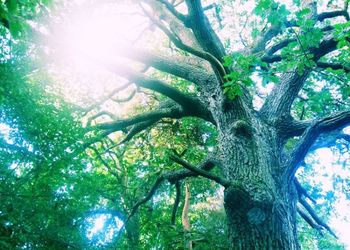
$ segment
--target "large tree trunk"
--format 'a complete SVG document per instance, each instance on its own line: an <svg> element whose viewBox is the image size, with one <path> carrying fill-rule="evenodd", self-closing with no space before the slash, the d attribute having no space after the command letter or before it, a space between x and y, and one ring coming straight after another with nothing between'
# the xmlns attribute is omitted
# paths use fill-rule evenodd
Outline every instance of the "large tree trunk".
<svg viewBox="0 0 350 250"><path fill-rule="evenodd" d="M271 207L254 205L247 202L247 204L241 204L246 203L245 197L240 199L235 205L229 200L225 205L228 223L229 243L230 249L299 249L296 232L295 217L295 212L286 203L281 200L276 201L277 204L273 204ZM225 200L227 201L231 195L235 195L235 191L231 193L233 194L225 195ZM243 206L237 207L238 204Z"/></svg>
<svg viewBox="0 0 350 250"><path fill-rule="evenodd" d="M283 143L275 130L271 128L253 115L244 115L244 119L234 118L234 122L230 121L231 116L224 113L225 118L219 119L222 123L219 140L223 174L232 184L225 191L225 206L227 217L230 249L299 249L296 230L296 210L297 194L294 185L290 185L290 181L286 175L283 162L282 147Z"/></svg>

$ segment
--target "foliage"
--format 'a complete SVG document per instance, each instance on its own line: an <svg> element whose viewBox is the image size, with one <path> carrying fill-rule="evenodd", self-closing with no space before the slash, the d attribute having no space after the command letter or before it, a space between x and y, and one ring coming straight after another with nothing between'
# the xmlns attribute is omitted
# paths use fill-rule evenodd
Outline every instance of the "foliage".
<svg viewBox="0 0 350 250"><path fill-rule="evenodd" d="M152 194L152 188L159 178L170 172L183 171L183 167L171 160L174 155L197 166L207 157L216 150L221 138L211 118L203 119L195 113L198 107L193 105L181 116L188 102L175 104L172 93L180 92L194 99L203 97L202 88L185 77L170 76L165 72L153 70L144 79L140 72L134 79L141 82L135 89L137 107L121 117L114 107L106 112L103 101L88 109L69 102L60 93L60 89L40 56L47 54L47 48L31 40L38 35L35 25L46 25L43 16L50 17L55 6L52 1L44 0L30 1L6 0L0 2L0 134L0 249L184 249L185 238L193 242L193 249L228 249L227 241L228 233L223 202L222 186L205 178L197 178L164 182ZM260 0L255 2L250 14L253 21L241 30L244 36L249 36L252 48L266 30L280 30L262 50L232 50L231 45L242 38L233 38L225 44L230 53L213 62L198 52L214 69L219 62L226 74L222 75L220 88L229 101L235 101L249 93L253 99L264 101L267 97L260 94L271 86L281 85L281 76L295 70L299 76L311 72L292 105L291 114L301 122L331 115L337 111L348 110L350 92L349 81L350 39L349 22L328 22L322 25L308 17L312 14L312 9L303 7L296 0L291 11L282 1ZM348 193L349 179L334 172L331 177L333 189L327 191L317 179L317 155L311 152L302 163L306 166L297 175L302 184L317 202L314 210L329 222L335 208L332 203ZM346 249L343 245L324 230L323 234L313 230L298 216L300 245L305 249ZM192 229L188 233L183 227L180 215L184 205L183 193L180 199L175 220L171 224L173 208L177 198L175 185L177 181L182 190L186 181L191 185L191 205L189 215ZM226 0L209 9L208 20L217 26L218 31L228 32L229 24L223 25L220 17L229 17L233 1ZM332 149L339 161L332 166L345 162L340 171L348 172L348 162L341 154L348 156L349 141L344 133L344 138L337 138L325 146ZM332 24L337 53L317 58L315 51L325 39L324 28ZM140 118L141 122L121 127L123 133L115 133L119 127L108 119L96 120L106 114L113 118L113 112L117 113L117 121L130 121L133 117ZM144 122L141 115L163 110L176 110L175 115L163 116ZM276 56L281 58L271 63L265 53L275 45L286 40L291 41L279 49ZM284 147L288 155L298 144L300 137L291 137ZM153 195L133 213L136 204L149 192ZM175 63L177 54L188 56L193 51L179 52L170 48L166 51L173 54ZM164 87L146 87L166 80L171 87L170 91ZM93 229L101 218L105 220L102 230ZM209 172L221 177L223 172L217 168ZM329 63L330 67L320 68L318 62ZM292 20L296 21L293 27L286 24ZM331 67L332 64L341 64L340 68ZM236 20L241 20L245 15L238 15ZM205 63L198 68L207 70ZM154 59L156 66L161 56ZM240 47L247 47L243 40ZM139 90L144 86L150 90ZM213 91L213 101L217 93Z"/></svg>

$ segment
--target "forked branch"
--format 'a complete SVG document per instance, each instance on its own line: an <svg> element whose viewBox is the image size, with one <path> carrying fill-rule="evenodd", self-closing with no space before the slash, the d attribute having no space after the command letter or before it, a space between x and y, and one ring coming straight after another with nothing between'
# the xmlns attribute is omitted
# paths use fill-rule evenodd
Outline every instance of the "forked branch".
<svg viewBox="0 0 350 250"><path fill-rule="evenodd" d="M225 68L224 68L219 59L214 56L209 52L200 50L190 46L186 44L174 33L170 30L160 21L155 18L145 10L144 11L145 13L153 23L155 23L159 29L163 31L174 45L178 48L182 50L198 57L206 60L212 65L214 69L216 69L219 73L218 77L223 81L224 77L226 74Z"/></svg>
<svg viewBox="0 0 350 250"><path fill-rule="evenodd" d="M148 193L134 205L129 214L125 220L123 225L118 234L117 238L118 240L124 231L126 225L130 220L136 213L140 206L144 204L150 200L155 194L161 185L164 181L168 181L170 183L178 183L179 181L189 177L196 177L200 174L187 170L188 169L179 169L181 170L170 171L163 173L158 177ZM201 169L205 171L209 171L210 170L215 166L216 160L210 156L205 160L200 165L198 169Z"/></svg>
<svg viewBox="0 0 350 250"><path fill-rule="evenodd" d="M302 136L295 148L291 154L289 161L287 163L287 173L289 178L292 178L297 170L302 159L304 159L310 148L315 142L319 135L326 132L330 132L334 130L343 128L350 123L350 111L342 111L330 116L323 118L315 120L305 131Z"/></svg>
<svg viewBox="0 0 350 250"><path fill-rule="evenodd" d="M191 28L198 42L204 50L214 56L217 60L221 61L225 55L225 50L218 36L213 29L208 19L205 14L200 0L185 0L186 4L188 8L188 19L185 25Z"/></svg>

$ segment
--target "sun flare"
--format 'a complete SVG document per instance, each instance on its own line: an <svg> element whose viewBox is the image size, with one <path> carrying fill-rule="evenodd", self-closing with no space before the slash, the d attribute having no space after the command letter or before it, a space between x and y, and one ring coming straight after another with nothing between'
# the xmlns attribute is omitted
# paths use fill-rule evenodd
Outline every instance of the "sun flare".
<svg viewBox="0 0 350 250"><path fill-rule="evenodd" d="M138 38L147 24L147 20L140 14L133 4L111 3L97 3L89 6L82 5L78 9L74 10L65 17L65 22L63 26L59 25L58 30L59 30L57 38L62 45L61 49L64 55L68 54L75 57L78 57L84 60L88 58L103 60L103 59L118 55L118 51L126 48L135 43L143 43Z"/></svg>
<svg viewBox="0 0 350 250"><path fill-rule="evenodd" d="M113 3L101 1L97 1L93 4L84 1L80 3L73 4L68 13L60 13L58 23L52 26L54 31L51 39L52 57L54 64L52 71L62 84L64 95L70 99L75 99L74 94L78 97L86 90L92 98L96 98L116 87L116 84L123 84L123 80L108 72L101 65L101 63L124 59L118 56L121 50L124 51L130 49L135 46L145 47L147 42L145 39L140 39L149 24L148 20L141 14L139 9L135 5L124 2Z"/></svg>

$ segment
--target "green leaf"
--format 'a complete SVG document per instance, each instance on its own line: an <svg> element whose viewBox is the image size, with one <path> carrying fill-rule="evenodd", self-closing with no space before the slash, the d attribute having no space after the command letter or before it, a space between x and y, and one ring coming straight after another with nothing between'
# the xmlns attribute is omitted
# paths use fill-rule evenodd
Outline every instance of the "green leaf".
<svg viewBox="0 0 350 250"><path fill-rule="evenodd" d="M18 7L16 6L18 5L17 0L6 0L6 5L8 10L10 14L16 14L17 12Z"/></svg>
<svg viewBox="0 0 350 250"><path fill-rule="evenodd" d="M229 87L233 85L233 82L231 81L226 82L224 83L224 87Z"/></svg>
<svg viewBox="0 0 350 250"><path fill-rule="evenodd" d="M230 56L226 56L223 58L224 60L223 66L228 67L232 66L233 62L233 58Z"/></svg>
<svg viewBox="0 0 350 250"><path fill-rule="evenodd" d="M311 13L311 10L309 8L305 8L303 9L298 12L297 11L297 16L300 17L302 17Z"/></svg>
<svg viewBox="0 0 350 250"><path fill-rule="evenodd" d="M350 96L350 86L345 86L347 87L343 87L341 90L342 94L342 98L343 100L347 100Z"/></svg>
<svg viewBox="0 0 350 250"><path fill-rule="evenodd" d="M10 22L10 32L11 34L15 39L19 37L20 34L22 29L22 25L21 22L20 22L16 20Z"/></svg>
<svg viewBox="0 0 350 250"><path fill-rule="evenodd" d="M273 74L269 75L269 81L270 81L274 83L279 83L279 78L275 75L271 75Z"/></svg>

